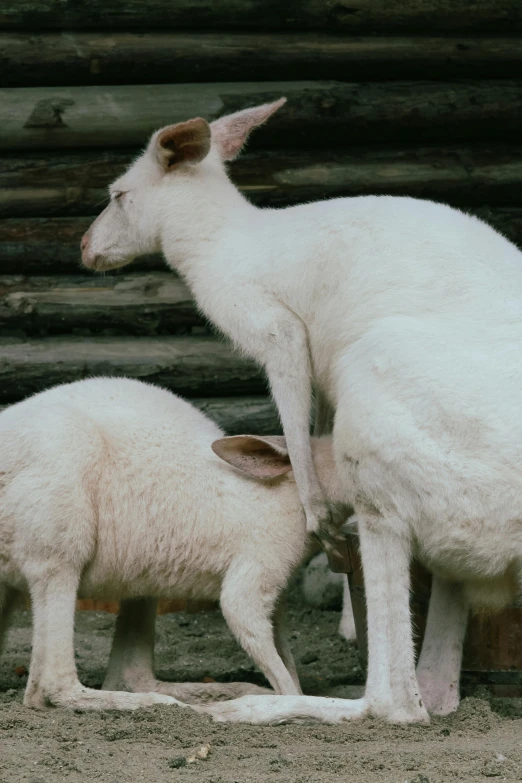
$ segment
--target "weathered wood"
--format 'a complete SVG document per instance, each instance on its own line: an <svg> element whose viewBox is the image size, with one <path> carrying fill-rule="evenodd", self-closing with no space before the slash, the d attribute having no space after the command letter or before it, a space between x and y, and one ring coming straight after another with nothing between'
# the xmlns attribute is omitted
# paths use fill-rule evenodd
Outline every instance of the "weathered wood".
<svg viewBox="0 0 522 783"><path fill-rule="evenodd" d="M223 341L206 337L108 338L54 337L33 340L3 339L0 343L0 402L11 402L58 383L68 382L91 376L105 375L134 377L163 386L185 396L218 396L262 393L266 391L265 383L254 363L234 353Z"/></svg>
<svg viewBox="0 0 522 783"><path fill-rule="evenodd" d="M28 153L22 156L11 156L0 160L0 216L75 215L96 214L108 199L108 184L119 176L132 159L132 154L100 151L90 153L62 154L50 153L46 154Z"/></svg>
<svg viewBox="0 0 522 783"><path fill-rule="evenodd" d="M522 9L518 0L416 0L396 0L388 3L381 0L289 0L283 3L270 0L179 0L105 0L15 0L2 0L0 7L0 27L4 29L33 30L51 29L80 30L179 29L237 30L328 30L339 33L391 33L397 31L461 32L467 35L481 32L514 34L522 29Z"/></svg>
<svg viewBox="0 0 522 783"><path fill-rule="evenodd" d="M496 140L501 126L503 141L519 140L522 123L522 84L515 80L477 82L386 82L357 84L334 82L273 82L45 88L0 89L0 150L10 150L85 147L133 147L143 144L152 131L163 125L196 116L203 116L210 120L229 112L286 95L289 103L253 136L252 147L327 146L381 141L441 142L448 140L455 142Z"/></svg>
<svg viewBox="0 0 522 783"><path fill-rule="evenodd" d="M275 405L268 396L242 396L240 397L206 398L191 398L190 402L205 413L212 419L228 434L281 434L282 431ZM9 406L0 405L0 411Z"/></svg>
<svg viewBox="0 0 522 783"><path fill-rule="evenodd" d="M121 33L104 34L67 32L46 34L16 33L0 35L0 63L3 87L178 83L272 80L337 79L341 81L388 80L394 79L515 78L522 75L522 43L520 38L438 38L374 37L353 39L316 33L283 34L155 33L151 34Z"/></svg>
<svg viewBox="0 0 522 783"><path fill-rule="evenodd" d="M220 398L208 399L197 398L189 400L204 412L218 424L227 434L281 434L282 430L278 415L274 404L270 397L254 397Z"/></svg>
<svg viewBox="0 0 522 783"><path fill-rule="evenodd" d="M93 218L33 218L28 220L18 219L0 220L0 274L48 274L52 272L72 274L80 271L79 243L82 235ZM471 206L468 211L477 214L522 248L522 210L520 206L495 207ZM142 270L146 271L165 270L165 263L159 255L138 259L128 268L129 271ZM451 202L452 198L441 198L440 200ZM379 192L387 192L383 187Z"/></svg>
<svg viewBox="0 0 522 783"><path fill-rule="evenodd" d="M509 207L498 208L488 207L481 207L469 210L489 224L522 249L522 209Z"/></svg>
<svg viewBox="0 0 522 783"><path fill-rule="evenodd" d="M164 273L103 276L44 277L0 276L0 329L3 335L22 333L28 336L61 334L138 335L204 333L208 330L197 312L190 294L185 284L171 272Z"/></svg>
<svg viewBox="0 0 522 783"><path fill-rule="evenodd" d="M230 171L233 180L250 200L262 206L282 206L316 199L376 193L385 193L438 199L463 204L522 204L522 146L474 147L469 148L453 146L383 149L278 151L244 154L231 164ZM97 214L107 197L107 185L120 174L132 159L132 155L119 152L93 151L73 154L53 153L46 155L28 153L22 156L10 156L0 160L0 217L60 216Z"/></svg>
<svg viewBox="0 0 522 783"><path fill-rule="evenodd" d="M82 236L92 221L92 216L81 218L41 218L0 220L0 274L45 274L49 272L70 273L78 273L82 270L81 265L79 245ZM161 257L157 256L135 261L129 269L154 269L165 270L166 265Z"/></svg>

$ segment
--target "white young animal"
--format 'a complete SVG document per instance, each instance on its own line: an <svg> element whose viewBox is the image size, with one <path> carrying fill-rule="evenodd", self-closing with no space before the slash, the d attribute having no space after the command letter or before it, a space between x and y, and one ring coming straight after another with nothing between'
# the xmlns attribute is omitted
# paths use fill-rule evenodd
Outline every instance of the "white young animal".
<svg viewBox="0 0 522 783"><path fill-rule="evenodd" d="M211 707L218 719L260 722L310 718L328 721L347 720L370 714L392 721L427 721L429 712L448 712L458 705L459 660L469 603L501 607L520 589L522 553L522 255L515 246L478 219L443 205L409 198L385 197L343 198L278 210L255 208L228 180L224 162L236 156L251 129L267 119L284 101L222 117L210 125L200 118L162 129L153 135L145 152L110 188L111 202L82 239L84 264L100 270L123 265L140 253L162 250L170 266L184 275L202 311L244 351L265 367L283 424L300 496L311 530L326 513L312 463L308 427L312 381L335 412L333 436L335 459L347 502L353 503L358 521L367 598L369 659L365 697L360 700L325 700L308 697L249 696ZM409 610L409 562L414 554L435 574L426 640L416 676Z"/></svg>
<svg viewBox="0 0 522 783"><path fill-rule="evenodd" d="M32 659L24 703L37 708L50 704L82 709L130 709L156 703L198 702L267 691L251 684L176 684L157 681L153 672L155 601L148 596L220 600L222 611L232 632L265 674L277 693L300 694L299 680L283 628L281 593L307 550L306 528L283 438L226 437L214 423L181 398L161 389L128 379L100 378L59 386L14 405L0 414L0 637L5 633L16 592L30 591L34 622ZM79 683L74 660L73 628L76 595L121 599L123 603L103 692L87 688ZM331 438L315 440L316 465L326 496L338 500Z"/></svg>

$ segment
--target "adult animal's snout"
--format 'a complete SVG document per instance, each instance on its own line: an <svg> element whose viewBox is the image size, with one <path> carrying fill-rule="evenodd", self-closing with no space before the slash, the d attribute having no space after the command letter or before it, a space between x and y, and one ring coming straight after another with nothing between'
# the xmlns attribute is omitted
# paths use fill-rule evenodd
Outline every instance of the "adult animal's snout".
<svg viewBox="0 0 522 783"><path fill-rule="evenodd" d="M91 252L90 245L90 237L88 232L83 235L80 243L82 262L86 267L92 268L96 268L96 263L97 255Z"/></svg>

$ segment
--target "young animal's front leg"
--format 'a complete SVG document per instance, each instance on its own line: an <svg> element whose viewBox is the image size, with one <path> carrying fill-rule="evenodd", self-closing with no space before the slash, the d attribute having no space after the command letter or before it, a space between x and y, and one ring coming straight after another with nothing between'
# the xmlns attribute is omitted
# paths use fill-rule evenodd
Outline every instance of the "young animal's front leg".
<svg viewBox="0 0 522 783"><path fill-rule="evenodd" d="M450 583L435 576L433 577L427 624L422 649L417 668L417 676L423 700L428 711L436 715L445 715L457 710L459 703L459 684L463 644L466 630L469 607L460 584Z"/></svg>

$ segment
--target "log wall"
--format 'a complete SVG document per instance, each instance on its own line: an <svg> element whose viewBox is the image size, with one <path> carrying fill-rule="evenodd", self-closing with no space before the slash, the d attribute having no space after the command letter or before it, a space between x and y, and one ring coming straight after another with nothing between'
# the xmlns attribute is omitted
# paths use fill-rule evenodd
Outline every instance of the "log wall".
<svg viewBox="0 0 522 783"><path fill-rule="evenodd" d="M49 385L102 373L133 376L161 384L187 396L231 433L242 431L273 432L280 428L261 373L218 337L198 313L183 282L166 269L160 257L143 258L121 272L97 278L80 268L79 239L106 198L108 183L122 172L156 127L198 114L210 118L285 94L288 104L253 136L247 152L230 166L231 176L245 195L261 207L281 207L317 199L384 193L442 200L482 217L522 246L522 9L517 0L395 0L304 0L276 3L271 0L148 0L0 0L0 405L10 404Z"/></svg>

